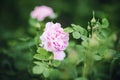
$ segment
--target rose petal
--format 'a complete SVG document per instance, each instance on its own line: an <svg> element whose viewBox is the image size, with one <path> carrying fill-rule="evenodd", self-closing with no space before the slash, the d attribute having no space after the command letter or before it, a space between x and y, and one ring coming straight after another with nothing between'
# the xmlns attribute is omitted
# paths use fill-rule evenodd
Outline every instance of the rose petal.
<svg viewBox="0 0 120 80"><path fill-rule="evenodd" d="M65 51L55 51L57 52L53 52L54 56L54 59L57 60L64 60L65 56L66 56L64 52Z"/></svg>

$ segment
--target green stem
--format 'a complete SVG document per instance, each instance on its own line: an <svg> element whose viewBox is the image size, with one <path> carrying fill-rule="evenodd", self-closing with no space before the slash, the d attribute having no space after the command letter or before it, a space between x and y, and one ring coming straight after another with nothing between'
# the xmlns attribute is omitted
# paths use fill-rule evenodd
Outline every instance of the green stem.
<svg viewBox="0 0 120 80"><path fill-rule="evenodd" d="M83 72L83 77L86 78L87 77L86 73L86 69L87 65L85 61L84 63Z"/></svg>
<svg viewBox="0 0 120 80"><path fill-rule="evenodd" d="M86 51L84 56L85 56L83 70L83 74L81 75L85 78L87 78L91 73L93 69L94 60L93 56L93 52L92 54L91 49L89 45L88 46L88 47Z"/></svg>
<svg viewBox="0 0 120 80"><path fill-rule="evenodd" d="M83 77L86 77L86 52L85 54L85 59L83 69Z"/></svg>
<svg viewBox="0 0 120 80"><path fill-rule="evenodd" d="M114 65L114 63L117 58L114 58L111 62L110 69L109 73L110 71L109 80L112 80L112 72Z"/></svg>

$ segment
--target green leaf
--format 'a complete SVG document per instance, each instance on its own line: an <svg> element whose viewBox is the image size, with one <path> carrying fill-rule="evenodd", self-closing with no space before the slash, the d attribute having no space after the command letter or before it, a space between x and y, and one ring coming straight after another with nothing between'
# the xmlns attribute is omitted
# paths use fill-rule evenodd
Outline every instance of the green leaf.
<svg viewBox="0 0 120 80"><path fill-rule="evenodd" d="M39 60L43 60L43 58L40 54L36 54L32 57Z"/></svg>
<svg viewBox="0 0 120 80"><path fill-rule="evenodd" d="M80 32L82 34L86 35L87 33L87 31L82 27L78 25L72 24L71 25L75 31Z"/></svg>
<svg viewBox="0 0 120 80"><path fill-rule="evenodd" d="M107 30L101 30L101 32L96 33L100 40L101 38L101 40L107 38L108 35Z"/></svg>
<svg viewBox="0 0 120 80"><path fill-rule="evenodd" d="M53 60L52 64L54 64L52 65L56 67L60 66L61 62L57 60Z"/></svg>
<svg viewBox="0 0 120 80"><path fill-rule="evenodd" d="M63 29L65 30L64 31L68 33L72 33L74 30L72 28L68 27Z"/></svg>
<svg viewBox="0 0 120 80"><path fill-rule="evenodd" d="M41 65L44 64L39 61L35 61L32 63L35 63L37 65Z"/></svg>
<svg viewBox="0 0 120 80"><path fill-rule="evenodd" d="M74 32L72 33L73 37L73 38L78 39L81 37L80 33L78 32Z"/></svg>
<svg viewBox="0 0 120 80"><path fill-rule="evenodd" d="M51 55L49 53L47 54L41 53L43 54L36 54L32 57L39 60L49 60Z"/></svg>
<svg viewBox="0 0 120 80"><path fill-rule="evenodd" d="M39 47L37 50L37 53L39 54L35 54L34 57L35 59L42 60L48 60L50 58L51 54L47 51L44 49Z"/></svg>
<svg viewBox="0 0 120 80"><path fill-rule="evenodd" d="M43 73L44 69L44 67L42 66L37 65L33 67L33 73L35 74L39 74Z"/></svg>
<svg viewBox="0 0 120 80"><path fill-rule="evenodd" d="M43 73L44 77L47 77L45 78L49 77L50 73L49 69L46 68Z"/></svg>
<svg viewBox="0 0 120 80"><path fill-rule="evenodd" d="M81 30L81 27L79 25L71 24L71 26L72 26L74 30L79 31Z"/></svg>
<svg viewBox="0 0 120 80"><path fill-rule="evenodd" d="M89 80L87 78L83 77L79 77L74 80Z"/></svg>
<svg viewBox="0 0 120 80"><path fill-rule="evenodd" d="M81 54L85 51L86 51L85 47L81 45L76 45L76 47L75 47L77 51L82 52Z"/></svg>
<svg viewBox="0 0 120 80"><path fill-rule="evenodd" d="M87 47L88 47L88 41L84 40L86 41L82 41L82 46Z"/></svg>
<svg viewBox="0 0 120 80"><path fill-rule="evenodd" d="M97 60L101 60L103 58L99 55L94 55L94 59Z"/></svg>
<svg viewBox="0 0 120 80"><path fill-rule="evenodd" d="M109 25L109 23L107 19L105 18L102 19L102 23L101 27L103 28L107 28Z"/></svg>
<svg viewBox="0 0 120 80"><path fill-rule="evenodd" d="M81 35L81 39L84 40L88 40L88 37L83 35Z"/></svg>
<svg viewBox="0 0 120 80"><path fill-rule="evenodd" d="M97 37L98 35L99 39L103 40L101 39L105 39L104 35L101 33L97 33Z"/></svg>
<svg viewBox="0 0 120 80"><path fill-rule="evenodd" d="M39 66L46 67L48 66L47 63L39 61L34 61L33 63Z"/></svg>
<svg viewBox="0 0 120 80"><path fill-rule="evenodd" d="M32 26L36 27L40 26L39 22L35 19L31 18L29 20L29 24Z"/></svg>
<svg viewBox="0 0 120 80"><path fill-rule="evenodd" d="M49 52L44 49L39 47L38 46L37 53L47 54Z"/></svg>
<svg viewBox="0 0 120 80"><path fill-rule="evenodd" d="M102 46L99 46L97 52L101 55L105 54L104 53L107 49L108 48L104 45L100 45Z"/></svg>

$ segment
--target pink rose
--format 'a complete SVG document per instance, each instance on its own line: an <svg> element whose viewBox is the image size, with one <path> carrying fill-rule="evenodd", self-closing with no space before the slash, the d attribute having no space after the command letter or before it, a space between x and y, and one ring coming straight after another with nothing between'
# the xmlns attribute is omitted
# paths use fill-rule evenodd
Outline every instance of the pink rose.
<svg viewBox="0 0 120 80"><path fill-rule="evenodd" d="M54 56L54 59L59 60L63 60L65 56L65 55L64 51L68 45L69 38L69 34L65 32L64 31L62 27L61 28L61 24L57 23L54 24L53 22L48 22L45 27L45 29L43 33L40 37L41 43L40 45L44 47L43 48L47 50L48 51L53 52Z"/></svg>
<svg viewBox="0 0 120 80"><path fill-rule="evenodd" d="M55 16L53 11L52 8L45 6L39 6L35 7L35 8L31 13L31 17L36 19L40 21L42 21L47 17L54 18Z"/></svg>

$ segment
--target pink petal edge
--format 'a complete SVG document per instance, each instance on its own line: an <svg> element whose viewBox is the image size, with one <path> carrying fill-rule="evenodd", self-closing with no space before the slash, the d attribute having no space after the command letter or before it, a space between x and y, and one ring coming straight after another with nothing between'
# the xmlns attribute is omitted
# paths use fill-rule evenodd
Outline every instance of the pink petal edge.
<svg viewBox="0 0 120 80"><path fill-rule="evenodd" d="M55 51L57 52L53 52L54 56L55 61L56 60L61 60L59 61L64 60L65 56L66 56L64 52L65 51Z"/></svg>

